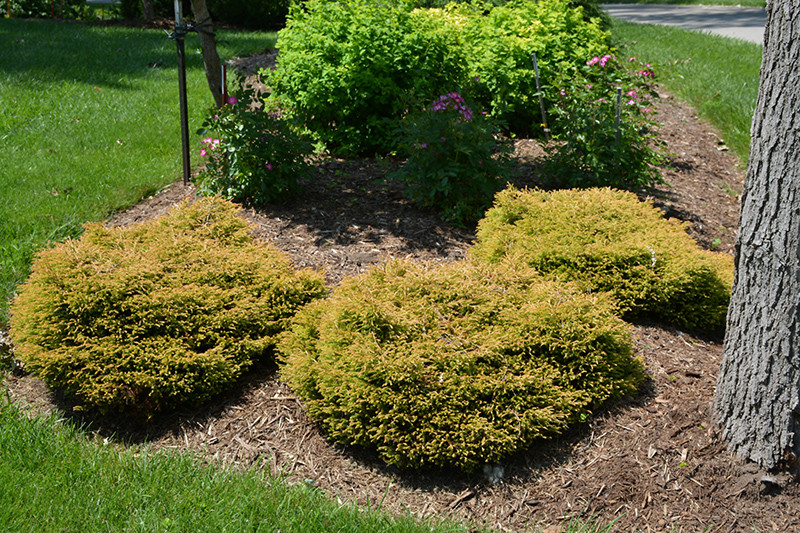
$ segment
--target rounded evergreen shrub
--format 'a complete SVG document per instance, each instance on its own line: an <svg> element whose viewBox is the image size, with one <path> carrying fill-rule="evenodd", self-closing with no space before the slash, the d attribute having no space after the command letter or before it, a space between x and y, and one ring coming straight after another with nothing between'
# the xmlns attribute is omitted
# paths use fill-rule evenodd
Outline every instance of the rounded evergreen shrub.
<svg viewBox="0 0 800 533"><path fill-rule="evenodd" d="M493 263L502 262L534 268L557 279L578 282L585 290L610 292L616 299L625 318L645 315L663 319L681 328L696 331L718 331L724 328L733 277L733 262L730 256L701 249L686 231L686 223L664 218L661 212L650 204L642 202L632 193L605 188L578 190L561 190L550 192L509 188L497 194L493 207L479 223L476 242L471 252L473 257Z"/></svg>
<svg viewBox="0 0 800 533"><path fill-rule="evenodd" d="M87 225L83 236L41 252L11 307L11 332L16 355L28 370L75 399L81 407L146 415L183 404L202 402L231 385L255 360L271 356L277 336L301 306L327 293L320 273L294 270L282 252L255 242L233 204L212 197L176 208L170 215L130 228L108 228L96 223Z"/></svg>
<svg viewBox="0 0 800 533"><path fill-rule="evenodd" d="M312 303L296 316L292 329L283 336L279 344L282 377L301 396L311 417L319 421L335 441L372 448L387 462L401 467L452 466L469 472L482 464L497 462L530 445L534 439L557 434L605 402L635 393L643 378L642 364L633 358L629 327L614 315L613 304L607 299L588 295L566 284L547 281L532 271L512 271L466 262L430 269L414 263L394 261L345 281L329 298Z"/></svg>

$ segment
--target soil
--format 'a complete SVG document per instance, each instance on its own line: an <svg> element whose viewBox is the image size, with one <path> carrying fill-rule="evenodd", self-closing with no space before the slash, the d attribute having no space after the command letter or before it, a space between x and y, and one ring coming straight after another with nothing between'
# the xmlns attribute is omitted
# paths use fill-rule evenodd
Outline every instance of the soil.
<svg viewBox="0 0 800 533"><path fill-rule="evenodd" d="M566 522L596 520L619 531L800 531L800 492L797 482L781 474L768 474L728 453L710 414L722 351L720 339L699 338L660 324L634 324L636 353L644 360L651 377L637 398L603 413L559 438L538 444L502 464L503 476L469 475L447 470L401 471L385 465L370 451L331 444L322 429L305 415L302 403L280 379L274 367L262 366L249 373L232 392L208 407L164 415L145 424L73 411L71 404L34 377L17 371L5 379L10 397L34 412L51 411L80 422L100 436L128 446L146 442L151 449L190 450L213 462L235 469L257 464L288 477L289 482L311 484L334 498L420 517L449 517L506 531L522 531L534 526L553 533ZM331 286L391 256L444 263L462 258L473 239L473 228L462 229L441 222L434 213L417 209L403 198L400 188L384 178L396 161L325 159L318 162L316 174L299 200L262 209L243 209L243 214L253 225L254 234L286 251L298 267L322 267ZM688 221L690 232L703 247L732 254L744 171L713 129L690 108L664 93L658 106L661 134L673 156L662 172L667 184L641 194L672 217ZM178 182L136 206L111 218L110 225L128 225L162 214L184 198L196 196L193 187ZM534 158L543 152L537 140L517 140L518 186L534 186L539 182Z"/></svg>

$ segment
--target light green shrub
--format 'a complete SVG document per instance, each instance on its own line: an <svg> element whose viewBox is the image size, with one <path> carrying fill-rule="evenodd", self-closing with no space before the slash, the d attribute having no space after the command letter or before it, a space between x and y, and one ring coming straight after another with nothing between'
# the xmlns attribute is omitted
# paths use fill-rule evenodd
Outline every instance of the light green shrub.
<svg viewBox="0 0 800 533"><path fill-rule="evenodd" d="M321 275L310 271L296 272L282 252L253 242L245 222L236 215L236 206L220 199L210 198L178 207L170 215L130 228L108 228L98 224L87 225L83 236L39 253L31 275L12 303L11 332L17 358L52 387L60 388L84 407L148 414L188 403L202 402L231 385L255 360L271 356L276 339L300 306L326 293Z"/></svg>
<svg viewBox="0 0 800 533"><path fill-rule="evenodd" d="M465 3L451 4L442 9L423 10L427 15L446 27L448 34L458 35L468 61L469 76L478 79L477 92L471 96L492 110L493 114L507 122L512 131L527 132L541 121L532 56L535 51L543 87L554 83L559 74L575 71L591 57L610 53L609 33L601 29L599 20L585 20L582 7L570 7L568 0L513 0L502 6L495 7L478 3Z"/></svg>
<svg viewBox="0 0 800 533"><path fill-rule="evenodd" d="M724 327L733 277L733 262L730 256L701 249L686 231L686 225L678 221L664 219L661 212L648 203L640 202L634 194L610 189L565 190L549 192L509 188L497 194L494 205L478 225L477 240L472 252L473 257L493 263L501 262L532 267L557 279L577 282L587 290L611 292L616 298L625 317L653 316L685 329L697 331L718 331Z"/></svg>
<svg viewBox="0 0 800 533"><path fill-rule="evenodd" d="M334 441L373 448L386 461L401 467L452 466L469 471L482 464L497 462L530 445L534 439L554 435L606 401L634 393L644 376L640 361L633 359L629 327L616 317L610 300L585 294L566 284L546 281L532 271L513 271L465 262L430 269L407 262L392 262L343 282L328 299L312 303L295 317L294 325L279 343L282 377L301 396L311 417L320 421Z"/></svg>
<svg viewBox="0 0 800 533"><path fill-rule="evenodd" d="M393 148L394 132L409 106L417 102L427 102L458 87L466 78L466 64L454 35L449 34L431 20L411 15L409 7L389 2L358 0L310 0L291 9L286 28L280 32L277 47L281 50L276 70L268 75L267 83L273 90L269 103L282 107L307 127L316 141L326 144L331 149L342 154L387 153Z"/></svg>

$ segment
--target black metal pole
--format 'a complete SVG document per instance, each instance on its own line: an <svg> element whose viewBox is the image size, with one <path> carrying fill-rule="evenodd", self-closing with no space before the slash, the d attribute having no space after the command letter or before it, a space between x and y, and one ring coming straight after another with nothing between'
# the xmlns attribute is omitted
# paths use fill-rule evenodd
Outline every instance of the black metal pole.
<svg viewBox="0 0 800 533"><path fill-rule="evenodd" d="M182 151L183 179L184 185L188 185L190 174L190 153L188 123L188 112L185 65L185 54L184 39L181 37L176 38L177 46L180 104L181 135L182 141Z"/></svg>
<svg viewBox="0 0 800 533"><path fill-rule="evenodd" d="M176 24L173 36L177 45L177 53L179 84L180 116L181 124L182 152L183 176L183 181L184 185L188 185L190 177L190 155L188 123L188 113L186 79L185 54L184 37L185 39L186 28L183 23L180 0L175 0L175 18Z"/></svg>

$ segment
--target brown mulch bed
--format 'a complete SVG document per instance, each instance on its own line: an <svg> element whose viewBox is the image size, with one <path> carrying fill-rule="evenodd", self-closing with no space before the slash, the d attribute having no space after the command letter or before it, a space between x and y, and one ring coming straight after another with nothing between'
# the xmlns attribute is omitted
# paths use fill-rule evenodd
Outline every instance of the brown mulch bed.
<svg viewBox="0 0 800 533"><path fill-rule="evenodd" d="M210 407L164 416L144 425L72 412L70 404L29 375L11 375L5 383L12 398L35 411L53 411L80 421L103 436L131 443L147 442L151 449L191 450L224 466L245 467L258 461L293 482L310 483L334 497L421 517L451 517L504 530L522 531L534 525L553 532L565 521L596 519L600 525L616 520L615 531L672 531L800 531L798 484L780 476L769 477L729 454L709 414L722 350L719 340L702 339L658 324L636 324L634 331L636 351L645 361L651 380L633 403L620 405L558 439L542 443L504 463L503 481L491 483L482 474L466 475L452 471L403 472L387 466L369 452L330 444L322 430L305 416L301 401L282 383L273 367L256 368L233 391ZM417 209L404 199L399 188L383 179L392 161L326 159L319 164L317 175L297 202L258 210L246 209L243 214L254 226L255 234L287 251L297 266L324 267L328 282L332 285L391 256L446 263L463 257L473 238L473 232L442 223L433 213ZM663 137L674 157L662 174L669 184L649 193L650 199L670 216L689 221L691 234L704 246L727 254L733 250L743 172L714 131L690 109L665 94L659 106ZM193 188L178 183L111 219L110 224L127 225L164 213L183 198L195 196ZM518 140L519 185L536 185L536 168L531 159L542 151L534 140Z"/></svg>

